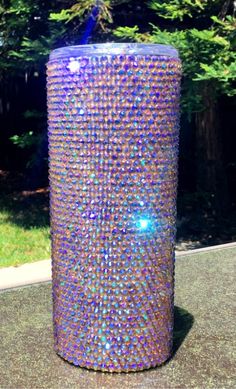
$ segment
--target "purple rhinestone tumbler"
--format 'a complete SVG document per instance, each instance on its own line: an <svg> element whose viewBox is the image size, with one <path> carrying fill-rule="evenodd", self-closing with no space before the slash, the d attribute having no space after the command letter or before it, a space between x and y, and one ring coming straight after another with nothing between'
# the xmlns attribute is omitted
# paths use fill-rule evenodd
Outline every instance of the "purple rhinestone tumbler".
<svg viewBox="0 0 236 389"><path fill-rule="evenodd" d="M114 372L141 370L161 364L171 356L173 331L174 255L179 117L179 97L181 66L176 50L170 46L137 44L98 44L62 48L52 51L48 65L48 97L52 250L53 292L53 310L55 349L58 354L73 364L98 370Z"/></svg>

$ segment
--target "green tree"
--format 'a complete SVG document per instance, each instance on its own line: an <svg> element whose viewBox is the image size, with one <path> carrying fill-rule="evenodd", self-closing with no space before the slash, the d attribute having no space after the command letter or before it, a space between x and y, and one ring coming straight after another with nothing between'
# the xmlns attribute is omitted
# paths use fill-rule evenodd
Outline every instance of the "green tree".
<svg viewBox="0 0 236 389"><path fill-rule="evenodd" d="M65 30L63 26L49 21L49 14L55 10L69 2L60 0L56 1L22 0L2 0L0 7L0 52L1 56L0 69L1 74L5 70L11 70L11 75L15 73L19 75L27 69L41 69L52 47L63 34Z"/></svg>
<svg viewBox="0 0 236 389"><path fill-rule="evenodd" d="M183 65L182 110L187 113L190 120L195 121L196 131L196 144L197 178L198 190L211 194L215 208L220 215L222 209L222 205L227 204L227 189L222 158L222 149L221 134L219 126L219 100L222 95L234 96L236 92L235 84L236 72L236 20L234 16L233 1L178 0L162 1L153 0L149 4L150 8L157 14L160 22L159 26L151 24L150 29L143 33L137 25L117 28L114 35L121 39L150 43L171 44L179 50Z"/></svg>
<svg viewBox="0 0 236 389"><path fill-rule="evenodd" d="M42 99L43 87L45 84L45 65L50 51L64 35L66 30L62 24L57 24L49 20L50 13L69 2L60 0L56 1L22 0L2 0L0 6L0 89L2 110L1 121L1 126L2 130L0 134L2 159L7 165L11 164L9 159L10 153L5 150L11 150L11 146L9 140L17 147L16 151L21 159L25 157L25 166L32 166L39 163L37 155L41 155L40 150L46 136L46 104L41 104ZM34 91L36 106L32 106L32 102L30 98L32 91L36 84L40 88Z"/></svg>

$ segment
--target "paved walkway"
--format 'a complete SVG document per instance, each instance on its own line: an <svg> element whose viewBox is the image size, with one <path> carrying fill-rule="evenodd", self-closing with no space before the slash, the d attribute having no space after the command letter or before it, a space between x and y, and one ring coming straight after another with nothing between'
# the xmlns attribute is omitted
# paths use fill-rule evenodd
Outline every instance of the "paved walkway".
<svg viewBox="0 0 236 389"><path fill-rule="evenodd" d="M1 345L0 368L0 389L149 389L236 389L236 345L235 316L236 286L235 278L236 248L228 247L206 251L200 251L185 255L177 256L176 265L174 354L170 361L161 367L137 373L123 374L100 373L80 368L69 364L55 354L53 347L52 312L51 296L51 283L45 283L7 290L0 292L0 333Z"/></svg>
<svg viewBox="0 0 236 389"><path fill-rule="evenodd" d="M13 266L5 268L0 269L0 290L5 289L31 284L43 282L50 281L51 277L51 260L44 260L32 263L28 263L20 266L14 267Z"/></svg>

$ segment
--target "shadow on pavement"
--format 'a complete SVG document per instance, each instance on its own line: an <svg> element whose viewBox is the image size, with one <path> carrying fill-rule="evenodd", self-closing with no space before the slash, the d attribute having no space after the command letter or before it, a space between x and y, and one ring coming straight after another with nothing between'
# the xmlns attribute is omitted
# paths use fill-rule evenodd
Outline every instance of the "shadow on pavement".
<svg viewBox="0 0 236 389"><path fill-rule="evenodd" d="M194 317L186 310L175 305L174 310L174 329L173 350L173 357L176 353L191 329L193 325L194 321Z"/></svg>

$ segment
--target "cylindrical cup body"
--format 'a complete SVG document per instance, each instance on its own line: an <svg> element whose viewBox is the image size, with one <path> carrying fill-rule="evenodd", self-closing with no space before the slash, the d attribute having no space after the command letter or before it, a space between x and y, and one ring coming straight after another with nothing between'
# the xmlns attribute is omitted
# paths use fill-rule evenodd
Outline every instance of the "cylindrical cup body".
<svg viewBox="0 0 236 389"><path fill-rule="evenodd" d="M135 371L162 364L171 356L173 332L174 259L179 119L179 96L181 67L177 52L171 47L160 45L126 44L102 44L70 47L55 50L50 57L47 70L50 176L50 197L52 250L53 310L55 349L63 358L79 366L106 371Z"/></svg>

